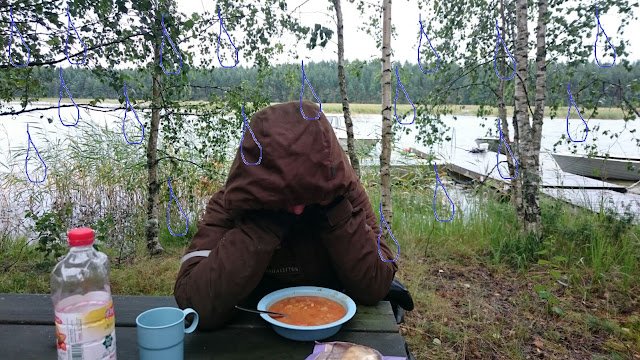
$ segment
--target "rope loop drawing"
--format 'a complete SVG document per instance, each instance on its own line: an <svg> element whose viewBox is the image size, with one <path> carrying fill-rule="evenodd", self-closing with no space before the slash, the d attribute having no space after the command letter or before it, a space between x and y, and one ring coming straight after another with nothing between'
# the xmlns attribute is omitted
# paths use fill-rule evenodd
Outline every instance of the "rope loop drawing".
<svg viewBox="0 0 640 360"><path fill-rule="evenodd" d="M30 60L30 49L24 40L21 33L17 27L14 21L12 14L12 7L10 7L10 27L9 36L10 34L8 49L8 54L10 63L15 67L25 67L29 64ZM20 39L23 44L27 49L28 54L26 63L22 65L16 65L13 61L11 54L11 46L13 38L13 28L19 34Z"/></svg>
<svg viewBox="0 0 640 360"><path fill-rule="evenodd" d="M421 21L421 13L419 16L420 29L421 33L418 48L418 63L421 71L426 74L427 73L434 73L438 70L439 64L439 55L431 43L424 29L423 25ZM437 62L435 70L431 71L424 71L421 66L420 57L420 46L421 48L422 34L426 37L429 44L429 45L435 54L437 58Z"/></svg>
<svg viewBox="0 0 640 360"><path fill-rule="evenodd" d="M393 235L389 226L385 220L382 211L382 205L380 202L380 209L379 207L381 217L381 221L378 239L378 249L379 255L382 261L387 262L396 262L399 257L400 246ZM380 241L382 233L383 228L383 224L384 224L392 237L397 246L397 254L395 259L393 260L386 260L383 256L380 249Z"/></svg>
<svg viewBox="0 0 640 360"><path fill-rule="evenodd" d="M307 77L306 76L304 69L304 61L302 61L302 67L303 79L301 91L300 96L300 110L303 117L307 120L317 120L319 119L322 112L321 108L322 106L321 102L316 95ZM302 108L302 98L304 91L304 84L305 80L309 86L314 97L318 102L320 108L317 117L313 118L307 118Z"/></svg>
<svg viewBox="0 0 640 360"><path fill-rule="evenodd" d="M182 64L182 59L181 55L174 45L174 44L169 36L164 23L164 15L162 15L162 20L161 18L163 33L163 39L161 44L160 59L160 64L162 69L165 74L170 75L174 75L178 74L181 70ZM173 50L178 56L180 61L178 71L176 72L167 72L164 67L163 64L163 50L164 46L165 38L168 40Z"/></svg>
<svg viewBox="0 0 640 360"><path fill-rule="evenodd" d="M67 4L67 10L68 24L67 35L65 41L65 54L69 62L73 65L83 65L86 63L87 53L87 48L86 46L80 37L78 32L73 24L72 24L69 11L69 7ZM73 28L73 29L82 45L84 49L84 57L82 62L75 63L71 61L68 52L68 41L70 33L71 28Z"/></svg>
<svg viewBox="0 0 640 360"><path fill-rule="evenodd" d="M221 11L219 8L218 15L220 26L220 30L219 37L217 45L217 57L221 66L225 68L235 68L239 61L238 52L238 51L230 37L230 36L223 24L221 16ZM236 61L234 65L232 66L226 66L222 64L219 54L222 31L224 31L228 38L235 51L236 55Z"/></svg>
<svg viewBox="0 0 640 360"><path fill-rule="evenodd" d="M240 144L240 150L243 161L246 165L258 165L261 163L262 157L262 148L260 144L256 138L253 132L246 119L246 118L244 110L244 105L242 106L243 124L243 129L242 136ZM245 128L248 128L251 134L253 139L256 143L258 146L260 151L260 155L258 161L255 163L248 163L245 158L243 152L243 147L242 143L244 139L245 133Z"/></svg>
<svg viewBox="0 0 640 360"><path fill-rule="evenodd" d="M436 176L436 184L434 193L433 204L433 211L435 216L438 221L443 222L451 222L455 214L455 206L453 202L448 195L448 194L444 186L439 178L439 176L437 170L437 163L434 162L435 167L434 169ZM446 220L441 220L438 216L436 210L436 199L438 184L441 186L445 194L445 195L451 204L452 205L452 209L453 211L450 219Z"/></svg>
<svg viewBox="0 0 640 360"><path fill-rule="evenodd" d="M504 80L508 80L512 79L515 75L516 67L515 60L511 55L508 50L500 34L500 32L498 24L498 20L496 20L497 41L498 41L496 45L496 50L494 54L494 67L496 74L499 78ZM499 75L497 68L497 59L498 49L501 42L504 47L505 51L511 59L513 63L513 72L511 76L507 78L504 78Z"/></svg>
<svg viewBox="0 0 640 360"><path fill-rule="evenodd" d="M186 220L186 227L184 233L180 234L175 234L172 230L169 223L169 214L171 206L171 200L170 198L169 205L167 211L167 225L169 230L172 235L177 236L183 236L187 234L189 227L189 220L188 218L181 207L180 203L179 202L175 196L171 186L171 179L169 175L168 185L169 183L170 197L175 201L178 206L180 211L185 218Z"/></svg>

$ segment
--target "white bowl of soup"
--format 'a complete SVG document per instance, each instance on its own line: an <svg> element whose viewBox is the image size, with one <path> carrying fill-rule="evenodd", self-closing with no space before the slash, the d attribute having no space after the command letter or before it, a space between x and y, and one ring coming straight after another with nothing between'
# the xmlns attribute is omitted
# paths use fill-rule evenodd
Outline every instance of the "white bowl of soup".
<svg viewBox="0 0 640 360"><path fill-rule="evenodd" d="M288 339L300 341L312 341L325 339L336 334L344 323L348 321L355 315L356 305L350 297L338 291L326 288L311 286L302 286L282 289L271 293L262 298L257 305L257 309L287 314L291 317L279 317L266 314L260 315L263 319L270 323L278 334Z"/></svg>

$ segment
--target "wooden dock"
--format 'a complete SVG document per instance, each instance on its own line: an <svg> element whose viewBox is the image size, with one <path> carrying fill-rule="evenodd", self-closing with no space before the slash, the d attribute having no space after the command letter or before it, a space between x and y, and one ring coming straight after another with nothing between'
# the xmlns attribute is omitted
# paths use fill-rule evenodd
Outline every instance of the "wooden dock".
<svg viewBox="0 0 640 360"><path fill-rule="evenodd" d="M559 200L597 212L607 209L621 216L631 212L637 222L640 218L640 195L628 192L625 186L563 172L548 153L541 153L540 159L542 180L542 193ZM466 150L457 148L447 159L443 159L449 171L473 180L485 182L494 187L504 191L509 186L510 180L502 178L497 170L498 162L503 177L510 177L506 161L507 156L495 152L471 153Z"/></svg>
<svg viewBox="0 0 640 360"><path fill-rule="evenodd" d="M471 179L484 182L489 178L501 182L508 186L510 174L508 170L507 161L507 156L489 151L482 153L471 153L466 150L460 149L456 149L449 159L443 159L449 170ZM553 188L597 190L611 190L623 193L627 190L624 186L599 180L589 178L564 172L558 168L551 156L546 153L542 153L540 158L541 166L542 188ZM500 161L499 167L498 160Z"/></svg>

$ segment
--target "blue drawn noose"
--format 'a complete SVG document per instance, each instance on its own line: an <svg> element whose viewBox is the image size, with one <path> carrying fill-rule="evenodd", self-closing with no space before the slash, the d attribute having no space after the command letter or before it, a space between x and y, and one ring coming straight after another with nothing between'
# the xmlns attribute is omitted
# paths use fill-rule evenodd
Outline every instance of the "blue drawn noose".
<svg viewBox="0 0 640 360"><path fill-rule="evenodd" d="M61 122L64 126L73 126L77 125L79 120L80 116L79 108L73 99L68 88L67 88L62 76L62 69L60 66L59 71L59 76L61 81L60 94L58 106L58 112L59 118ZM76 108L77 110L77 118L75 123L71 125L68 125L63 122L61 118L60 110L60 106L63 92L63 88L67 93L72 102Z"/></svg>
<svg viewBox="0 0 640 360"><path fill-rule="evenodd" d="M496 167L500 176L504 179L507 180L514 179L517 177L518 171L518 162L514 155L512 154L511 150L503 136L503 134L501 130L501 124L500 126L501 121L499 119L498 124L498 131L500 135L496 158L497 159L497 163ZM513 178L505 178L501 173L499 164L500 146L501 142L504 142L505 146L506 146L508 151L511 155L514 160L516 168L515 173Z"/></svg>
<svg viewBox="0 0 640 360"><path fill-rule="evenodd" d="M181 207L181 206L174 194L170 183L171 179L169 175L168 185L169 184L170 193L170 197L174 199L186 220L186 228L184 233L180 234L175 234L172 230L169 223L169 214L171 206L171 199L170 199L168 208L167 213L167 225L169 230L172 235L177 236L183 236L187 234L189 227L189 220L188 218Z"/></svg>
<svg viewBox="0 0 640 360"><path fill-rule="evenodd" d="M303 117L307 120L315 120L319 119L322 111L321 112L321 107L322 105L320 101L316 95L307 77L306 76L304 69L304 62L302 59L302 66L303 78L301 91L300 96L300 110ZM304 90L304 85L305 79L310 88L315 99L318 101L319 105L319 112L316 118L307 118L302 108L302 98Z"/></svg>
<svg viewBox="0 0 640 360"><path fill-rule="evenodd" d="M38 151L30 136L29 129L29 125L27 122L27 128L28 140L26 156L25 161L25 172L30 182L35 183L41 183L45 181L47 174L47 168L46 164L40 156ZM44 166L44 176L42 180L40 181L35 181L31 180L27 170L28 165L29 149L30 148L29 144L33 145L35 151L37 156Z"/></svg>
<svg viewBox="0 0 640 360"><path fill-rule="evenodd" d="M387 262L396 262L399 257L400 246L393 235L389 226L385 220L382 211L382 205L380 202L380 208L381 221L378 239L378 249L379 255L382 261ZM383 256L380 249L380 241L383 229L382 226L383 222L392 237L394 241L397 245L397 254L395 259L393 260L386 260Z"/></svg>
<svg viewBox="0 0 640 360"><path fill-rule="evenodd" d="M418 47L418 63L422 72L426 74L427 73L434 73L438 70L439 64L439 55L435 49L430 42L430 41L424 29L423 25L421 21L421 13L419 16L420 30L421 32L420 39ZM437 62L436 69L432 71L424 71L421 66L420 57L420 49L422 37L423 33L427 40L431 48L436 55L437 57Z"/></svg>
<svg viewBox="0 0 640 360"><path fill-rule="evenodd" d="M127 86L125 83L124 89L124 93L126 98L125 109L125 113L123 121L123 134L127 142L132 145L137 145L142 143L144 138L145 130L144 126L140 121L135 110L130 102L128 98L127 90ZM125 124L127 116L127 107L130 107L133 112L136 119L140 125L142 129L142 136L140 141L138 142L133 143L129 141L126 135L125 128Z"/></svg>
<svg viewBox="0 0 640 360"><path fill-rule="evenodd" d="M8 48L9 58L11 64L15 67L25 67L29 64L30 58L30 49L27 45L22 36L19 30L15 24L14 20L12 16L12 7L10 7L10 19L11 17L10 26L10 36ZM16 65L13 61L11 55L11 48L13 31L14 27L20 38L20 39L25 47L27 48L28 54L27 60L25 64L23 65Z"/></svg>
<svg viewBox="0 0 640 360"><path fill-rule="evenodd" d="M243 128L242 137L240 143L240 150L243 161L246 165L259 165L261 161L262 157L262 148L260 144L256 138L250 126L247 122L244 110L244 105L242 106L243 124ZM245 133L245 128L248 128L252 136L252 137L258 146L260 151L260 155L258 161L255 163L247 163L244 156L243 151L243 147L242 143L244 139Z"/></svg>
<svg viewBox="0 0 640 360"><path fill-rule="evenodd" d="M494 68L496 73L499 78L504 80L508 80L512 79L515 75L515 66L516 68L515 60L511 55L508 50L506 45L501 37L498 25L498 20L496 20L496 24L497 38L498 41L496 46L496 50L494 54ZM503 45L506 52L512 60L513 64L513 72L510 78L504 78L499 75L497 68L497 55L500 42L502 42Z"/></svg>
<svg viewBox="0 0 640 360"><path fill-rule="evenodd" d="M394 115L396 119L397 122L401 125L410 125L414 123L416 116L416 110L415 106L411 101L405 89L400 80L398 72L398 68L396 64L396 77L397 81L396 96L394 102ZM397 101L400 87L402 87L402 89L405 94L406 98L412 106L414 111L414 116L413 120L409 123L403 123L398 120L397 111Z"/></svg>
<svg viewBox="0 0 640 360"><path fill-rule="evenodd" d="M616 59L616 54L615 47L610 43L609 39L600 23L598 15L598 8L596 8L596 14L597 22L599 29L601 29L607 41L613 50L614 54L614 59L612 64L608 66L604 66L600 65L600 64L597 57L597 41L599 33L599 30L597 30L596 37L594 45L594 56L598 65L599 66L603 68L608 68L612 67L615 63Z"/></svg>
<svg viewBox="0 0 640 360"><path fill-rule="evenodd" d="M166 28L164 24L164 15L162 15L162 19L161 19L163 31L163 39L161 44L160 59L160 64L162 68L164 73L168 75L173 75L178 74L181 70L182 63L182 59L180 53L176 49L166 30ZM162 57L163 59L163 53L164 41L165 37L167 38L169 42L175 53L179 56L180 62L178 71L174 73L167 72L164 67Z"/></svg>
<svg viewBox="0 0 640 360"><path fill-rule="evenodd" d="M238 63L239 62L238 51L231 39L223 24L221 16L221 11L219 8L218 15L220 25L220 29L219 38L217 45L217 55L220 65L225 68L234 68ZM234 65L232 66L226 66L222 64L219 54L220 49L220 45L222 33L223 29L226 34L229 40L235 51L236 55L236 61Z"/></svg>
<svg viewBox="0 0 640 360"><path fill-rule="evenodd" d="M570 91L570 82L568 83L569 105L569 106L566 124L567 124L567 134L572 142L580 143L585 141L588 135L589 129L588 130L588 125L584 119L583 119L579 110L572 97L572 95ZM585 129L586 129L584 138L582 140L578 141L572 139L569 130L569 119L572 103L576 110L577 110L578 114L585 125Z"/></svg>
<svg viewBox="0 0 640 360"><path fill-rule="evenodd" d="M74 65L82 65L86 62L87 54L87 49L85 45L82 41L74 25L72 24L69 11L69 6L67 5L68 27L67 36L65 40L65 55L66 55L69 62L70 63ZM75 63L71 61L68 52L68 41L71 27L73 27L73 29L82 45L84 49L84 57L82 62Z"/></svg>
<svg viewBox="0 0 640 360"><path fill-rule="evenodd" d="M434 169L436 176L436 184L434 193L433 204L433 211L435 216L438 221L443 222L450 222L453 218L455 214L455 206L453 202L448 195L448 194L444 186L439 178L439 176L437 170L437 163L434 162L435 167ZM436 212L436 199L438 184L441 186L446 196L450 202L452 206L453 211L450 219L448 220L440 220Z"/></svg>

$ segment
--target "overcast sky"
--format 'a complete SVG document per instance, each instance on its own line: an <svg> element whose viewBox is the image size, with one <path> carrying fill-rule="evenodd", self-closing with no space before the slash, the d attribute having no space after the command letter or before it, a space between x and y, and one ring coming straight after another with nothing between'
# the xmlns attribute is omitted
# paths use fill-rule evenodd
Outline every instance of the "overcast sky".
<svg viewBox="0 0 640 360"><path fill-rule="evenodd" d="M420 28L417 16L421 13L424 24L429 17L428 10L424 9L420 11L416 1L397 0L392 3L392 22L397 31L397 36L392 41L392 47L394 51L393 61L417 63L418 32ZM345 59L350 60L367 60L380 56L380 51L376 46L374 38L356 28L368 20L362 17L354 4L342 1L343 16L345 24ZM287 0L288 12L304 3L293 15L300 18L301 24L312 27L316 23L320 23L336 32L334 19L335 12L327 10L328 0L312 0L305 3L305 0ZM299 55L301 60L310 61L337 60L337 36L334 32L334 36L325 49L321 48L310 50L303 45L299 45ZM630 55L627 59L631 61L640 60L640 37L631 34L640 34L640 21L633 21L625 28L624 38L630 41L629 51ZM211 12L215 11L215 0L190 0L177 2L179 10L188 14L192 12L202 12L205 8ZM600 21L607 35L616 43L616 32L620 24L617 13L613 10L606 14L599 14ZM597 24L594 17L594 25L592 34L585 34L585 38L590 37L592 43L594 38ZM301 61L281 56L276 62L296 62ZM245 34L230 32L232 40L241 39ZM248 65L239 52L240 65L244 66ZM600 62L610 64L613 58L603 59L599 57ZM433 45L437 46L438 40L427 34ZM295 46L291 39L288 46ZM528 30L533 33L533 25ZM228 41L224 35L222 41ZM428 45L423 40L423 47ZM600 34L599 41L603 38ZM600 54L600 46L597 53ZM234 63L224 64L228 66Z"/></svg>

